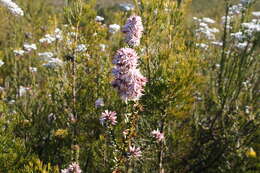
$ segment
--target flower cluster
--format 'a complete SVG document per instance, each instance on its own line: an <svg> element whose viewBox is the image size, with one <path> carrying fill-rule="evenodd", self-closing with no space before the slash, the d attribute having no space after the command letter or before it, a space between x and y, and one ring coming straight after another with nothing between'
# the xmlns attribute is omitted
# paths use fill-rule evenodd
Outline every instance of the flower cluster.
<svg viewBox="0 0 260 173"><path fill-rule="evenodd" d="M56 41L62 40L63 39L62 32L59 28L56 28L53 34L47 34L42 38L38 41L41 43L50 44Z"/></svg>
<svg viewBox="0 0 260 173"><path fill-rule="evenodd" d="M60 172L63 173L82 173L82 170L81 170L79 165L75 162L74 162L72 163L71 163L67 169L64 169Z"/></svg>
<svg viewBox="0 0 260 173"><path fill-rule="evenodd" d="M103 112L100 118L100 122L103 126L105 122L108 122L109 124L116 125L117 121L115 120L117 119L116 114L118 113L106 110L104 111L106 112Z"/></svg>
<svg viewBox="0 0 260 173"><path fill-rule="evenodd" d="M96 16L95 19L95 21L99 22L103 22L104 20L104 18L100 16Z"/></svg>
<svg viewBox="0 0 260 173"><path fill-rule="evenodd" d="M134 10L134 5L130 3L120 3L119 6L123 11L130 11Z"/></svg>
<svg viewBox="0 0 260 173"><path fill-rule="evenodd" d="M120 25L116 24L113 24L109 25L109 33L114 34L118 31L120 30Z"/></svg>
<svg viewBox="0 0 260 173"><path fill-rule="evenodd" d="M200 37L202 36L208 39L209 40L215 40L215 33L217 33L220 31L216 28L212 28L208 25L210 24L214 24L216 22L212 19L208 18L204 18L200 19L196 17L193 17L193 19L197 24L198 22L198 29L196 29L196 35Z"/></svg>
<svg viewBox="0 0 260 173"><path fill-rule="evenodd" d="M129 153L131 157L137 158L142 156L142 153L140 147L130 146L129 149Z"/></svg>
<svg viewBox="0 0 260 173"><path fill-rule="evenodd" d="M260 16L260 11L255 11L251 13L253 14L252 15L255 17L259 18Z"/></svg>
<svg viewBox="0 0 260 173"><path fill-rule="evenodd" d="M23 46L24 50L28 53L34 50L37 50L37 48L36 44L31 44L25 43Z"/></svg>
<svg viewBox="0 0 260 173"><path fill-rule="evenodd" d="M164 139L164 134L162 133L157 129L158 130L153 130L151 133L154 138L159 142L163 141Z"/></svg>
<svg viewBox="0 0 260 173"><path fill-rule="evenodd" d="M138 46L140 44L140 40L142 36L143 30L144 30L141 17L139 16L134 15L128 18L126 23L124 27L122 28L122 32L126 34L125 39L126 43L131 46Z"/></svg>
<svg viewBox="0 0 260 173"><path fill-rule="evenodd" d="M143 89L147 81L147 80L141 73L137 68L138 64L138 60L139 58L134 50L130 48L122 48L117 51L117 52L114 58L113 62L115 65L113 72L115 79L112 83L113 87L117 89L122 99L126 101L129 100L139 100L140 98L143 94L144 89Z"/></svg>
<svg viewBox="0 0 260 173"><path fill-rule="evenodd" d="M16 3L12 2L12 0L0 0L0 3L4 5L2 6L5 6L10 12L16 16L24 16L24 12L23 11Z"/></svg>

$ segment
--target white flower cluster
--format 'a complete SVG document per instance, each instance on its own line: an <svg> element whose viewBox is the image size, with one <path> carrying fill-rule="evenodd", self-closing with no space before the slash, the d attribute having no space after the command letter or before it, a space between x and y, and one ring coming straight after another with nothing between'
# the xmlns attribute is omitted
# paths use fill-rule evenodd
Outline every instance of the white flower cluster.
<svg viewBox="0 0 260 173"><path fill-rule="evenodd" d="M24 13L22 9L15 3L11 0L0 0L0 4L1 4L7 8L10 12L16 16L24 16Z"/></svg>
<svg viewBox="0 0 260 173"><path fill-rule="evenodd" d="M51 52L41 52L43 53L38 53L38 55L42 61L43 60L47 61L50 60L52 57L53 59L54 54Z"/></svg>
<svg viewBox="0 0 260 173"><path fill-rule="evenodd" d="M202 49L208 49L209 46L207 44L203 43L196 43L196 46Z"/></svg>
<svg viewBox="0 0 260 173"><path fill-rule="evenodd" d="M12 51L14 52L15 56L23 56L25 52L24 50L19 49L17 50Z"/></svg>
<svg viewBox="0 0 260 173"><path fill-rule="evenodd" d="M113 34L119 31L121 27L117 24L112 24L110 25L109 26L109 32Z"/></svg>
<svg viewBox="0 0 260 173"><path fill-rule="evenodd" d="M230 7L229 8L229 12L230 16L232 16L233 18L233 16L241 14L242 11L246 9L245 8L242 4L236 4L238 5L234 5Z"/></svg>
<svg viewBox="0 0 260 173"><path fill-rule="evenodd" d="M63 61L57 58L52 58L46 63L42 65L47 68L53 69L59 66L62 66L63 65Z"/></svg>
<svg viewBox="0 0 260 173"><path fill-rule="evenodd" d="M217 46L222 47L223 46L223 42L221 41L222 42L218 41L212 41L211 44Z"/></svg>
<svg viewBox="0 0 260 173"><path fill-rule="evenodd" d="M29 67L30 72L35 73L36 73L38 69L35 67Z"/></svg>
<svg viewBox="0 0 260 173"><path fill-rule="evenodd" d="M134 5L130 3L120 3L119 6L123 11L130 11L134 10Z"/></svg>
<svg viewBox="0 0 260 173"><path fill-rule="evenodd" d="M54 58L54 54L51 52L45 52L41 53L38 53L38 56L40 57L40 61L41 60L47 62L42 65L47 68L53 69L59 66L61 66L65 63L63 61L57 58Z"/></svg>
<svg viewBox="0 0 260 173"><path fill-rule="evenodd" d="M31 52L35 50L37 50L37 48L36 44L32 43L33 44L25 43L24 42L23 49L19 49L13 50L14 55L17 56L22 56Z"/></svg>
<svg viewBox="0 0 260 173"><path fill-rule="evenodd" d="M25 43L23 46L24 50L28 53L34 50L37 50L37 48L36 44L31 44ZM22 51L19 52L22 53Z"/></svg>
<svg viewBox="0 0 260 173"><path fill-rule="evenodd" d="M250 22L244 23L242 23L242 25L245 29L245 31L249 36L253 36L256 32L260 32L260 20L258 19L254 19Z"/></svg>
<svg viewBox="0 0 260 173"><path fill-rule="evenodd" d="M244 34L240 31L239 32L233 33L230 34L230 36L239 41L242 41L246 38Z"/></svg>
<svg viewBox="0 0 260 173"><path fill-rule="evenodd" d="M260 16L260 11L255 11L251 13L253 14L252 15L255 17L259 18Z"/></svg>
<svg viewBox="0 0 260 173"><path fill-rule="evenodd" d="M106 44L99 44L100 50L104 52L106 50L107 46Z"/></svg>
<svg viewBox="0 0 260 173"><path fill-rule="evenodd" d="M95 21L100 22L104 21L104 18L100 16L96 16L95 19Z"/></svg>
<svg viewBox="0 0 260 173"><path fill-rule="evenodd" d="M45 43L50 44L56 41L62 40L63 39L62 32L59 28L56 28L53 34L47 34L42 38L38 41L41 43Z"/></svg>
<svg viewBox="0 0 260 173"><path fill-rule="evenodd" d="M198 29L194 30L196 31L196 35L200 37L203 36L207 39L210 40L214 40L215 38L215 33L217 33L220 31L216 28L213 28L209 27L209 24L213 24L216 22L213 19L207 18L198 19L197 17L193 17L193 19L198 25L199 26Z"/></svg>
<svg viewBox="0 0 260 173"><path fill-rule="evenodd" d="M84 52L88 49L87 48L85 44L80 44L76 47L75 51L78 52Z"/></svg>

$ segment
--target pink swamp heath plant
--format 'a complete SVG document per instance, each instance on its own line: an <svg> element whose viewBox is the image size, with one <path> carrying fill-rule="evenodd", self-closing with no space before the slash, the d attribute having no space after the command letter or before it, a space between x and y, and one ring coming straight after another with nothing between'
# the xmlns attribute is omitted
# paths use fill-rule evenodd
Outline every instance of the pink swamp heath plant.
<svg viewBox="0 0 260 173"><path fill-rule="evenodd" d="M67 169L64 169L60 172L63 173L82 173L82 169L81 171L79 164L78 166L78 163L74 162L72 163L71 163Z"/></svg>
<svg viewBox="0 0 260 173"><path fill-rule="evenodd" d="M117 119L116 114L118 113L111 111L105 110L105 112L103 112L100 118L100 122L103 126L105 123L113 124L111 125L116 125L117 121L115 120Z"/></svg>
<svg viewBox="0 0 260 173"><path fill-rule="evenodd" d="M141 17L139 16L133 15L128 18L126 23L122 29L122 32L125 33L125 39L126 43L130 46L139 46L141 37L144 30Z"/></svg>

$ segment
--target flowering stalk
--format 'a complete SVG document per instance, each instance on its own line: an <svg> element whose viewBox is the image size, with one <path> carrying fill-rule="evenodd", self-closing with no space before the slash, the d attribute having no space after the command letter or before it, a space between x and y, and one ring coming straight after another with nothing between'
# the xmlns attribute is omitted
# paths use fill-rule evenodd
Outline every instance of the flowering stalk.
<svg viewBox="0 0 260 173"><path fill-rule="evenodd" d="M129 111L129 101L133 101L136 104L143 94L145 84L147 83L147 79L143 76L138 68L138 62L139 58L135 50L131 48L120 48L116 53L114 57L113 63L115 66L113 69L113 74L115 78L111 85L117 90L123 101L125 101L127 105L127 113L125 119L125 122L127 127L123 133L124 152L127 153L124 160L125 167L127 172L131 172L133 164L132 160L141 157L141 150L133 144L133 140L136 135L136 130L138 119L138 111L133 113L128 113L129 112L133 112L133 110ZM125 41L130 47L134 47L139 46L141 37L143 32L143 28L142 21L140 16L133 15L128 18L126 23L122 30L125 35Z"/></svg>

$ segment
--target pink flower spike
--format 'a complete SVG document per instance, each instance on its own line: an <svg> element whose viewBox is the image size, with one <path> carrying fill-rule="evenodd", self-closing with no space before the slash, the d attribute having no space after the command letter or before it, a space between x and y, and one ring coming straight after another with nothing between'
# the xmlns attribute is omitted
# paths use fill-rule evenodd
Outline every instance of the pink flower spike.
<svg viewBox="0 0 260 173"><path fill-rule="evenodd" d="M139 16L133 15L128 18L126 23L124 27L122 28L122 32L126 34L125 36L125 40L128 45L133 46L138 46L140 44L140 40L142 36L143 30L144 30L141 17Z"/></svg>
<svg viewBox="0 0 260 173"><path fill-rule="evenodd" d="M142 95L143 95L144 87L147 81L147 80L141 73L137 67L138 65L138 60L139 58L134 50L130 48L122 48L117 51L117 52L114 58L113 62L115 65L112 72L115 78L115 79L112 83L113 87L117 89L121 97L124 101L132 100L134 101L139 100Z"/></svg>

